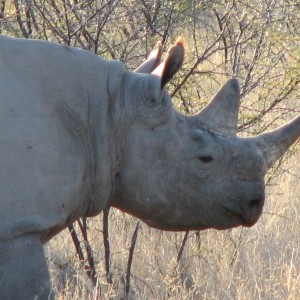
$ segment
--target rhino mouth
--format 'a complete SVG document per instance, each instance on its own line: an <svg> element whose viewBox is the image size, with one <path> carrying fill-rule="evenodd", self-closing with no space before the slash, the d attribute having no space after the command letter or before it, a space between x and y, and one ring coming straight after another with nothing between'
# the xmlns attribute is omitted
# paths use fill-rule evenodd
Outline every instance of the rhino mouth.
<svg viewBox="0 0 300 300"><path fill-rule="evenodd" d="M256 215L258 216L254 216L251 218L245 218L242 214L241 218L243 222L241 225L245 227L251 227L256 224L259 219L259 218L261 214L260 212L259 214Z"/></svg>
<svg viewBox="0 0 300 300"><path fill-rule="evenodd" d="M253 200L253 204L252 201L249 205L249 210L245 212L241 209L234 209L223 206L223 208L227 215L231 218L235 219L238 224L235 226L239 226L250 227L256 224L260 217L262 212L262 208L261 201L259 200Z"/></svg>

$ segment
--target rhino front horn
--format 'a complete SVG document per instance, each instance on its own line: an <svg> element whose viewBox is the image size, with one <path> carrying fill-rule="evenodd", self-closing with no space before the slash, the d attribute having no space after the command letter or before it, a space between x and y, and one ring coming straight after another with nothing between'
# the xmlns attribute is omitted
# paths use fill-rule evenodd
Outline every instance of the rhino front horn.
<svg viewBox="0 0 300 300"><path fill-rule="evenodd" d="M236 136L237 128L237 124L238 114L240 103L240 90L239 83L237 79L233 78L228 81L215 96L211 102L197 115L191 117L191 120L196 127L205 129L211 131L215 133L220 134L227 136Z"/></svg>
<svg viewBox="0 0 300 300"><path fill-rule="evenodd" d="M262 152L265 161L268 168L270 168L274 162L282 156L288 149L300 136L300 116L299 116L293 120L289 123L273 131L261 134L255 137L250 138L258 147Z"/></svg>

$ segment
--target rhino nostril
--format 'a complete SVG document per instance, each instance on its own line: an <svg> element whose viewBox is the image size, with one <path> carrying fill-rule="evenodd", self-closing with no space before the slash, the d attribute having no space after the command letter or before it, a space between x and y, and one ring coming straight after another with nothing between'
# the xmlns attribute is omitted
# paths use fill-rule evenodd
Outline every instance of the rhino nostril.
<svg viewBox="0 0 300 300"><path fill-rule="evenodd" d="M260 199L255 199L251 200L248 204L248 205L250 209L257 208L261 206L262 200Z"/></svg>

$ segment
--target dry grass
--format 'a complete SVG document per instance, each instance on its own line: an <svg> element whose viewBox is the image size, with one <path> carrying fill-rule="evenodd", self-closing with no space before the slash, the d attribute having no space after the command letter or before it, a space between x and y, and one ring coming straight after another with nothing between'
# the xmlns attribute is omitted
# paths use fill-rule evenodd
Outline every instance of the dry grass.
<svg viewBox="0 0 300 300"><path fill-rule="evenodd" d="M293 168L276 179L276 185L269 187L264 212L259 222L252 228L240 228L223 231L209 230L198 233L190 232L179 265L176 260L184 233L176 233L164 232L150 228L142 223L139 233L132 266L130 299L265 299L300 299L300 187L299 183L300 171L300 154L288 162ZM129 249L132 236L137 220L114 209L110 215L111 268L113 275L113 285L106 284L104 265L104 254L102 238L102 215L89 221L89 232L95 258L97 262L97 275L101 288L101 299L122 299L124 295L124 285ZM73 244L68 231L64 231L50 242L46 249L53 283L59 299L97 299L97 290L93 289L84 272L82 264L78 261Z"/></svg>

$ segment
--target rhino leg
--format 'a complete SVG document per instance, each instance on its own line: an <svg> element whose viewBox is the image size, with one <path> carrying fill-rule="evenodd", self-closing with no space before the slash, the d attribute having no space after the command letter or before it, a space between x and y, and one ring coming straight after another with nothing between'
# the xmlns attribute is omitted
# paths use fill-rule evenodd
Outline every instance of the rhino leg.
<svg viewBox="0 0 300 300"><path fill-rule="evenodd" d="M40 299L53 299L53 295L50 284L49 274L42 244L37 234L27 234L20 237L9 240L0 240L0 299Z"/></svg>

